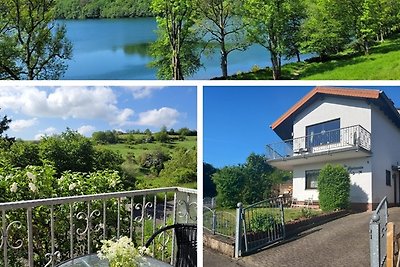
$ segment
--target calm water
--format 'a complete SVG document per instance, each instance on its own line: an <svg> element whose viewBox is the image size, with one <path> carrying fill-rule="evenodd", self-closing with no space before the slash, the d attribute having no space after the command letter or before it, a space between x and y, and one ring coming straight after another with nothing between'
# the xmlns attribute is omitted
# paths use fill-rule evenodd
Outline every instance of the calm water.
<svg viewBox="0 0 400 267"><path fill-rule="evenodd" d="M71 20L59 21L67 26L67 37L73 44L73 58L69 63L68 69L64 76L64 79L138 79L144 80L149 79L156 79L156 70L147 67L147 65L152 59L147 54L146 50L147 44L156 40L156 22L154 18L136 18L132 19L112 19L90 20ZM249 71L255 64L261 67L270 66L270 61L268 52L262 46L254 45L243 52L236 51L231 53L228 59L229 64L228 67L229 74L233 74L239 71ZM217 50L211 55L202 57L202 62L204 66L193 77L185 77L188 79L208 79L222 75L219 64L219 51Z"/></svg>

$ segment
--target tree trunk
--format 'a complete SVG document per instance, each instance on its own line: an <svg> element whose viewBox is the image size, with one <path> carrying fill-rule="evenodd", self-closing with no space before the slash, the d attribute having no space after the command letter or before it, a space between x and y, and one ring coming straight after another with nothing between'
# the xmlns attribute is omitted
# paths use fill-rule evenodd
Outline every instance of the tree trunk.
<svg viewBox="0 0 400 267"><path fill-rule="evenodd" d="M274 52L271 51L271 60L272 64L273 78L275 80L279 80L281 77L281 71L280 56Z"/></svg>
<svg viewBox="0 0 400 267"><path fill-rule="evenodd" d="M221 60L220 64L221 64L222 75L225 79L228 75L228 64L227 59L228 55L224 46L224 43L221 48Z"/></svg>
<svg viewBox="0 0 400 267"><path fill-rule="evenodd" d="M172 62L173 74L173 80L183 80L184 78L182 73L180 59L179 60L179 55L175 49L173 52Z"/></svg>
<svg viewBox="0 0 400 267"><path fill-rule="evenodd" d="M299 50L296 50L296 52L297 62L301 62L300 54Z"/></svg>
<svg viewBox="0 0 400 267"><path fill-rule="evenodd" d="M365 55L369 55L369 45L367 40L364 40L364 43Z"/></svg>

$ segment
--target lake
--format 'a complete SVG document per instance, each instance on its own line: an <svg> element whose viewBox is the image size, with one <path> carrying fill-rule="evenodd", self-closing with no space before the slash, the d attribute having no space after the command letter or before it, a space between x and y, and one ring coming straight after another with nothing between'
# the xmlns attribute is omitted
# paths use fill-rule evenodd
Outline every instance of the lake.
<svg viewBox="0 0 400 267"><path fill-rule="evenodd" d="M157 37L155 32L157 25L154 18L133 18L131 19L111 19L89 20L60 20L59 22L65 24L67 29L67 38L73 43L73 56L72 60L68 61L68 69L63 78L74 80L78 79L85 80L143 80L156 79L156 70L146 66L152 59L147 53L147 44L155 41ZM230 54L228 58L228 71L230 75L242 71L242 72L249 71L255 65L262 67L271 66L269 54L267 50L258 45L253 45L245 51L235 51ZM212 79L210 78L221 76L219 51L215 48L215 52L208 56L202 56L201 60L204 66L195 74L191 77L184 77L187 79Z"/></svg>

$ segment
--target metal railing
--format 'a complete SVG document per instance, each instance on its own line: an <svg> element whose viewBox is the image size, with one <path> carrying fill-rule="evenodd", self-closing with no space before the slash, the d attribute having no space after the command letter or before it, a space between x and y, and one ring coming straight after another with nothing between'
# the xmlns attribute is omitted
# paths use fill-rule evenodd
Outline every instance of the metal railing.
<svg viewBox="0 0 400 267"><path fill-rule="evenodd" d="M227 237L234 238L235 234L235 228L236 218L235 214L230 213L226 211L222 211L207 207L208 206L203 206L203 227L209 231L214 235L221 235Z"/></svg>
<svg viewBox="0 0 400 267"><path fill-rule="evenodd" d="M370 241L370 261L371 267L385 266L386 260L386 242L387 234L388 212L388 206L387 197L384 197L372 215L371 220L369 225Z"/></svg>
<svg viewBox="0 0 400 267"><path fill-rule="evenodd" d="M0 257L0 266L54 266L58 263L81 255L93 253L100 249L102 240L127 236L131 238L135 244L143 246L147 238L158 229L166 225L180 222L193 223L197 221L197 190L175 187L163 188L67 197L0 203L1 219L2 223L0 241L0 249L3 253ZM154 244L151 248L157 258L173 263L174 247L174 236L168 236L162 235L158 245Z"/></svg>
<svg viewBox="0 0 400 267"><path fill-rule="evenodd" d="M359 148L359 147L369 151L371 150L371 134L366 129L359 125L356 125L324 132L316 134L304 136L292 139L286 140L282 142L267 145L267 151L266 155L268 159L279 159L301 155L304 155L314 153L330 151L337 149L354 147Z"/></svg>
<svg viewBox="0 0 400 267"><path fill-rule="evenodd" d="M281 198L272 198L251 205L246 207L243 207L242 203L238 203L235 239L235 257L239 257L246 253L249 253L263 247L276 242L285 238L284 209L284 205Z"/></svg>

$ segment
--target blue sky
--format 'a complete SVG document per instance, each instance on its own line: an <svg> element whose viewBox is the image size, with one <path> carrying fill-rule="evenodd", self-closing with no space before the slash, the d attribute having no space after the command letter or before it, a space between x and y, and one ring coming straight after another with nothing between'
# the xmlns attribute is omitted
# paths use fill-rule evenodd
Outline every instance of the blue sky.
<svg viewBox="0 0 400 267"><path fill-rule="evenodd" d="M235 87L231 86L221 87L215 87L205 86L203 90L204 112L204 141L203 145L204 149L204 161L211 164L216 167L222 167L228 165L235 165L240 163L244 163L248 155L252 152L259 154L264 154L266 145L272 143L281 141L281 139L268 127L293 105L310 91L315 86L310 86L286 87L282 86L256 87ZM400 107L400 87L370 86L362 86L358 88L375 89L383 90L389 98L393 100L396 107ZM357 88L356 86L351 86L351 88Z"/></svg>
<svg viewBox="0 0 400 267"><path fill-rule="evenodd" d="M41 136L61 133L68 127L81 133L86 136L90 136L95 131L114 130L149 129L157 132L164 124L168 128L178 129L184 127L192 129L197 129L197 96L196 87L119 87L97 86L56 86L52 87L44 86L0 86L0 117L6 115L12 119L9 130L5 133L11 136L27 140L40 139Z"/></svg>

